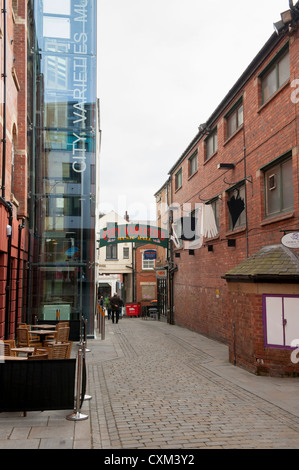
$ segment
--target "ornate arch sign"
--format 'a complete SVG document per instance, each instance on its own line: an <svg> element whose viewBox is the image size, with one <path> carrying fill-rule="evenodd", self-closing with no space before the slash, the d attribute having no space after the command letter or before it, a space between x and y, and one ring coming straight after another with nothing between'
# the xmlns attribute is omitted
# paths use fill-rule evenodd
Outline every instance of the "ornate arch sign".
<svg viewBox="0 0 299 470"><path fill-rule="evenodd" d="M129 224L119 225L112 223L106 225L108 226L100 231L100 238L98 241L100 249L110 244L126 243L130 242L139 243L145 243L145 242L167 248L168 244L168 232L160 227L154 227L150 225L146 225L130 223Z"/></svg>

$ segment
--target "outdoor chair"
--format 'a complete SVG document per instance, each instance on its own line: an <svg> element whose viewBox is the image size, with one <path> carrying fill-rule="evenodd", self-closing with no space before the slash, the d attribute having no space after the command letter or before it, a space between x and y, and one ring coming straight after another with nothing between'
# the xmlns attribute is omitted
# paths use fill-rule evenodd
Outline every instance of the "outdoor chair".
<svg viewBox="0 0 299 470"><path fill-rule="evenodd" d="M3 341L4 345L4 355L7 356L17 356L16 352L12 351L11 350L11 349L16 347L15 340L5 340Z"/></svg>
<svg viewBox="0 0 299 470"><path fill-rule="evenodd" d="M35 354L28 356L28 360L44 360L48 359L48 353L44 353L42 354Z"/></svg>
<svg viewBox="0 0 299 470"><path fill-rule="evenodd" d="M41 346L40 337L37 335L31 335L28 330L27 328L19 328L18 326L17 331L17 341L18 347L28 347Z"/></svg>
<svg viewBox="0 0 299 470"><path fill-rule="evenodd" d="M45 339L44 344L51 343L64 342L68 341L70 327L69 329L69 322L59 322L56 326L55 330L53 334L47 335ZM65 328L68 328L68 331L65 330ZM64 331L59 331L62 330Z"/></svg>
<svg viewBox="0 0 299 470"><path fill-rule="evenodd" d="M69 359L71 354L72 346L72 342L68 342L70 343L53 344L49 344L48 346L41 348L35 348L35 350L34 355L43 354L48 354L48 358L51 359Z"/></svg>
<svg viewBox="0 0 299 470"><path fill-rule="evenodd" d="M30 325L23 323L22 324L18 324L17 327L18 328L24 328L28 330L28 332L31 328ZM30 334L32 339L36 339L36 340L40 341L40 337L36 334L32 334L32 333Z"/></svg>

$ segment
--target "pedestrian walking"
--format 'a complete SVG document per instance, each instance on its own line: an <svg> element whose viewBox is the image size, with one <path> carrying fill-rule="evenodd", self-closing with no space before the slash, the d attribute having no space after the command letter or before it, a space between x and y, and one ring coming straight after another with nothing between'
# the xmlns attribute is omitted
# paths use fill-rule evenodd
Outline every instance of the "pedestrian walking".
<svg viewBox="0 0 299 470"><path fill-rule="evenodd" d="M114 323L114 319L116 323L118 323L120 310L123 305L123 302L121 298L115 293L113 297L110 297L110 302L112 314L112 323Z"/></svg>

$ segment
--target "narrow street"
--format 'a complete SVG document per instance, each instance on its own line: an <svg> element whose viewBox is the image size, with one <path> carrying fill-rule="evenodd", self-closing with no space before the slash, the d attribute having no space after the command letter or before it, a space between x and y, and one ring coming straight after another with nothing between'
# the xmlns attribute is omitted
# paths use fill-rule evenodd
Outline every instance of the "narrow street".
<svg viewBox="0 0 299 470"><path fill-rule="evenodd" d="M121 455L122 451L152 449L174 451L179 450L224 449L299 449L299 409L298 396L299 378L276 378L255 376L229 363L226 346L183 328L152 320L124 317L116 325L106 319L105 339L88 340L86 357L87 369L87 384L86 393L92 398L84 401L81 412L87 415L88 419L81 421L65 420L70 410L58 411L28 412L26 418L20 413L0 413L0 449L103 449L101 456ZM78 344L74 344L74 355L78 350Z"/></svg>
<svg viewBox="0 0 299 470"><path fill-rule="evenodd" d="M106 341L90 344L91 350L88 357L89 392L93 397L90 403L93 448L147 448L170 449L231 448L299 448L299 408L297 399L299 379L280 379L265 377L257 377L228 363L226 346L213 341L185 329L160 322L129 318L124 318L116 325L106 321Z"/></svg>

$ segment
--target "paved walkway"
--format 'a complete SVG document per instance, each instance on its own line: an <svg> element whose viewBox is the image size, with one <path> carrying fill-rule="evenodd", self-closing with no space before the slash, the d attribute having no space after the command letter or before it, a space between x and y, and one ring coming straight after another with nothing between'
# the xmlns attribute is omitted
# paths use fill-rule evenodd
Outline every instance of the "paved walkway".
<svg viewBox="0 0 299 470"><path fill-rule="evenodd" d="M105 340L97 339L88 341L87 366L87 393L93 398L85 401L81 411L89 416L87 420L74 422L65 420L70 411L44 412L29 412L25 418L19 413L0 413L0 449L145 449L299 449L299 379L281 379L255 376L228 363L227 347L188 330L162 322L132 318L122 318L118 324L112 324L106 320Z"/></svg>

